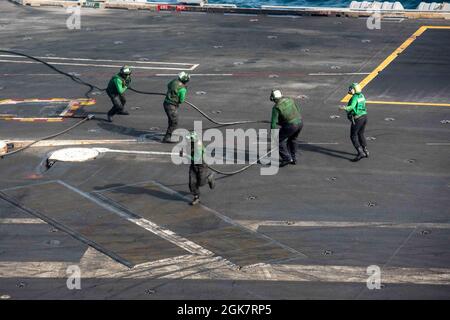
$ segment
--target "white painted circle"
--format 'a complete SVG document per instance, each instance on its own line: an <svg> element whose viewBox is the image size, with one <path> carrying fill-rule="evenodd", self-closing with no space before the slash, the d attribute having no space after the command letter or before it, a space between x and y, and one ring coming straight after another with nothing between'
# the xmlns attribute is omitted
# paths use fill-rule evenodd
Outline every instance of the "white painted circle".
<svg viewBox="0 0 450 320"><path fill-rule="evenodd" d="M95 159L99 155L99 151L93 148L64 148L54 152L50 155L49 160L53 160L67 162L81 162L90 160Z"/></svg>

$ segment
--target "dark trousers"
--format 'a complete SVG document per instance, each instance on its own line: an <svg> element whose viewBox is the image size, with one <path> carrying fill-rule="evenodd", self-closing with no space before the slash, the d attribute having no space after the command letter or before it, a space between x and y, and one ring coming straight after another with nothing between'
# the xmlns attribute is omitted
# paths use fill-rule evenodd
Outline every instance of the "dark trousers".
<svg viewBox="0 0 450 320"><path fill-rule="evenodd" d="M282 126L279 132L279 149L280 161L287 161L296 160L296 152L297 148L296 145L296 141L303 127L302 121L300 124L293 124Z"/></svg>
<svg viewBox="0 0 450 320"><path fill-rule="evenodd" d="M123 95L115 94L111 94L107 93L110 98L113 105L111 109L109 110L108 115L112 116L123 111L125 107L126 101L125 97Z"/></svg>
<svg viewBox="0 0 450 320"><path fill-rule="evenodd" d="M350 132L350 136L352 143L357 151L360 146L365 147L367 146L367 145L364 133L367 122L367 116L365 115L355 119L352 123Z"/></svg>
<svg viewBox="0 0 450 320"><path fill-rule="evenodd" d="M166 133L166 137L171 137L173 131L177 128L178 124L178 106L177 106L164 102L164 109L167 115L168 119L168 127Z"/></svg>
<svg viewBox="0 0 450 320"><path fill-rule="evenodd" d="M190 165L189 174L189 188L191 193L195 196L199 196L200 192L199 188L207 183L207 179L209 175L210 174L209 169L207 164L192 164Z"/></svg>

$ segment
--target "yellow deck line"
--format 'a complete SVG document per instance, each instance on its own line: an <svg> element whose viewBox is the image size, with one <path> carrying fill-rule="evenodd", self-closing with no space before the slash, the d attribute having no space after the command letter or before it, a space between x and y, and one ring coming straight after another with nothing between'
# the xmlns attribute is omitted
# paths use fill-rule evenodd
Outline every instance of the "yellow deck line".
<svg viewBox="0 0 450 320"><path fill-rule="evenodd" d="M392 62L401 53L408 47L421 35L428 29L450 29L450 26L422 26L417 30L394 51L379 65L365 78L359 83L362 89L371 81ZM343 103L347 103L350 99L352 95L348 94L340 101Z"/></svg>
<svg viewBox="0 0 450 320"><path fill-rule="evenodd" d="M96 100L92 98L84 98L74 99L60 98L40 99L32 98L30 99L25 99L21 100L13 99L4 99L0 100L0 105L9 104L18 104L34 102L67 102L68 106L60 113L59 117L50 118L34 117L26 118L20 117L16 117L5 114L0 114L0 120L16 121L23 122L60 122L64 121L65 117L71 116L79 109L83 106L95 105Z"/></svg>
<svg viewBox="0 0 450 320"><path fill-rule="evenodd" d="M366 101L367 104L378 104L397 105L406 105L425 106L435 106L446 107L450 107L450 103L436 103L416 102L407 102L387 101Z"/></svg>
<svg viewBox="0 0 450 320"><path fill-rule="evenodd" d="M425 28L430 29L450 29L450 26L424 26Z"/></svg>

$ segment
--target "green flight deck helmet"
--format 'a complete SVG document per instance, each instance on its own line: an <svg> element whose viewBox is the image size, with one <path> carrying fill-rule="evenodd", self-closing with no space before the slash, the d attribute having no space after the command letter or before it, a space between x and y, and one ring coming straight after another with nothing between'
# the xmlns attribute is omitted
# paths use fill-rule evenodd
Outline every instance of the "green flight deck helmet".
<svg viewBox="0 0 450 320"><path fill-rule="evenodd" d="M361 93L361 86L357 83L352 83L349 87L349 92L351 95L351 91L354 90L356 94L357 93Z"/></svg>

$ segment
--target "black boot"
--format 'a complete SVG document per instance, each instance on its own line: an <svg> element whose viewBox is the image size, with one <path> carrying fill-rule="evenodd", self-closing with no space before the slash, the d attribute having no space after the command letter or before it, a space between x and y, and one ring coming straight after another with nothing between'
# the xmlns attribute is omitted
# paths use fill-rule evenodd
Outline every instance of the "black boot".
<svg viewBox="0 0 450 320"><path fill-rule="evenodd" d="M358 152L357 156L353 159L350 161L355 162L356 162L360 160L365 157L365 155L364 151L362 147L357 148Z"/></svg>
<svg viewBox="0 0 450 320"><path fill-rule="evenodd" d="M116 114L123 115L129 115L129 112L123 110L119 112Z"/></svg>
<svg viewBox="0 0 450 320"><path fill-rule="evenodd" d="M173 143L171 137L171 135L166 133L166 134L162 140L162 143Z"/></svg>
<svg viewBox="0 0 450 320"><path fill-rule="evenodd" d="M365 154L366 158L370 157L369 156L369 152L367 147L363 147L363 150Z"/></svg>
<svg viewBox="0 0 450 320"><path fill-rule="evenodd" d="M279 166L280 168L290 164L292 164L292 160L282 160L279 162Z"/></svg>
<svg viewBox="0 0 450 320"><path fill-rule="evenodd" d="M208 184L210 188L210 189L214 189L215 187L214 173L211 173L208 177Z"/></svg>
<svg viewBox="0 0 450 320"><path fill-rule="evenodd" d="M193 199L190 204L191 205L193 205L191 206L198 204L200 202L199 197L197 194L196 197L195 195Z"/></svg>
<svg viewBox="0 0 450 320"><path fill-rule="evenodd" d="M111 123L113 122L112 119L113 115L112 114L108 112L107 115L107 121Z"/></svg>

